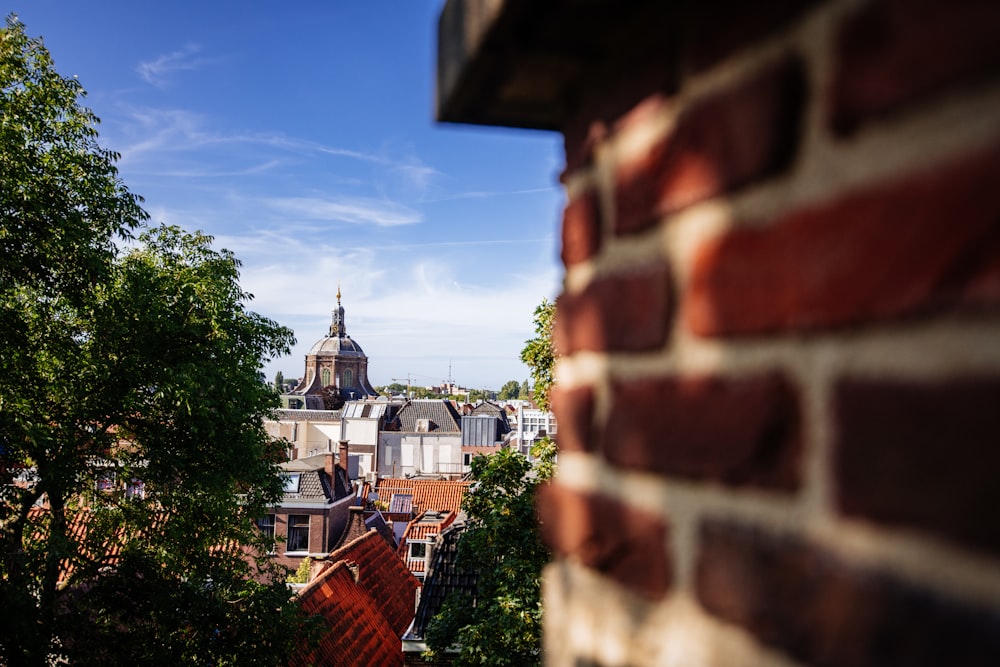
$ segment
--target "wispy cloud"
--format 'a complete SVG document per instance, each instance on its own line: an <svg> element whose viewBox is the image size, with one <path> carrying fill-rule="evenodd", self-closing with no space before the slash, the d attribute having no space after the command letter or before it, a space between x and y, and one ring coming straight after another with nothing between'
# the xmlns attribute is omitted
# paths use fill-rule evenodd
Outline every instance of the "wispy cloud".
<svg viewBox="0 0 1000 667"><path fill-rule="evenodd" d="M324 144L270 132L250 133L214 128L210 119L201 114L182 109L139 107L128 107L120 126L117 149L122 156L120 163L129 166L142 165L143 171L161 176L174 177L247 175L272 170L280 164L311 162L317 165L313 172L327 171L328 177L345 184L383 186L387 179L396 187L380 189L407 193L414 200L419 200L432 181L442 173L411 153L393 153L383 149L377 152L368 152ZM344 174L341 164L328 160L332 157L366 163L372 166L374 173L363 179L355 171ZM168 154L174 156L191 155L200 169L170 167L170 162L163 159ZM230 162L236 158L255 167L245 167L212 169L209 164Z"/></svg>
<svg viewBox="0 0 1000 667"><path fill-rule="evenodd" d="M556 186L551 187L523 189L518 190L498 191L474 191L455 193L455 194L423 200L423 203L434 203L458 200L463 199L484 199L497 197L543 193L548 193L556 190Z"/></svg>
<svg viewBox="0 0 1000 667"><path fill-rule="evenodd" d="M300 219L357 224L371 224L384 227L411 224L420 222L424 219L420 212L395 202L368 198L344 198L330 199L303 197L292 197L288 198L270 198L261 200L262 204L282 214Z"/></svg>
<svg viewBox="0 0 1000 667"><path fill-rule="evenodd" d="M201 48L195 44L187 44L180 49L160 56L154 60L141 62L136 66L136 70L140 77L148 83L157 86L163 85L166 76L174 72L195 70L208 63L209 59L200 56Z"/></svg>

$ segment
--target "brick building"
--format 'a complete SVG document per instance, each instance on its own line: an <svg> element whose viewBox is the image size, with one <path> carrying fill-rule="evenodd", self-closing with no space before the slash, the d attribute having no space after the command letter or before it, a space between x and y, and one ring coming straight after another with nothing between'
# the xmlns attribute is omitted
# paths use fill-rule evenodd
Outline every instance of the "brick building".
<svg viewBox="0 0 1000 667"><path fill-rule="evenodd" d="M346 442L341 442L339 455L328 453L280 464L286 483L283 501L258 521L258 526L267 533L280 539L276 542L274 559L294 571L305 558L324 558L343 541L358 518L351 508L361 510L363 498L350 480L347 469L348 447Z"/></svg>
<svg viewBox="0 0 1000 667"><path fill-rule="evenodd" d="M564 290L557 303L558 384L553 398L561 445L558 479L538 500L544 532L557 558L544 575L545 646L548 665L986 665L1000 660L1000 471L1000 3L979 1L857 0L770 3L535 0L448 0L440 16L437 115L445 121L553 130L564 134L566 206L561 227Z"/></svg>

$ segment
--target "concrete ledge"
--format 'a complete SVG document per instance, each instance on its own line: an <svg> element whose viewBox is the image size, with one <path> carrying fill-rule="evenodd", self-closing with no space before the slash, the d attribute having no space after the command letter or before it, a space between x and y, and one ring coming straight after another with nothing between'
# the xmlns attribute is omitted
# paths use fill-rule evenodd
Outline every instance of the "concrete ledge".
<svg viewBox="0 0 1000 667"><path fill-rule="evenodd" d="M611 76L613 61L632 57L648 42L636 39L637 29L651 39L664 40L662 20L649 21L650 14L659 14L654 2L609 0L448 0L439 18L437 82L437 117L438 121L550 130L561 130L572 111L579 106L578 85L587 76Z"/></svg>

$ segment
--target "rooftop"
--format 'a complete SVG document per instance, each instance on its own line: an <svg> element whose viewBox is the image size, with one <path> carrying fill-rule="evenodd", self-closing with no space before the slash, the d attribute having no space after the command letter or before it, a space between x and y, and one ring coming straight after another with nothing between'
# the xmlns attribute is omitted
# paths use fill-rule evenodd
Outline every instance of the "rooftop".
<svg viewBox="0 0 1000 667"><path fill-rule="evenodd" d="M440 399L415 399L406 403L399 411L400 431L408 432L460 433L460 416L451 401Z"/></svg>
<svg viewBox="0 0 1000 667"><path fill-rule="evenodd" d="M359 666L379 665L394 666L403 664L400 638L409 625L414 615L415 594L419 584L376 531L370 532L331 553L327 560L329 564L299 593L298 600L304 611L321 615L325 620L325 629L319 641L296 656L293 665L320 664L324 665Z"/></svg>
<svg viewBox="0 0 1000 667"><path fill-rule="evenodd" d="M394 494L412 494L412 506L418 511L430 510L460 512L461 504L471 482L454 481L390 478L382 478L377 483L375 490L378 494L379 500L389 504Z"/></svg>

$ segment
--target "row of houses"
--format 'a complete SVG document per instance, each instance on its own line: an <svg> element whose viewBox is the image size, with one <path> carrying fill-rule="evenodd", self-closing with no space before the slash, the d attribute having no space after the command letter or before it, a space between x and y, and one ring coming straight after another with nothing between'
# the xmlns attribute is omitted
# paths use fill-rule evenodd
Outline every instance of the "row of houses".
<svg viewBox="0 0 1000 667"><path fill-rule="evenodd" d="M557 437L557 425L551 413L535 409L524 404L502 406L491 403L457 405L451 401L438 399L392 400L347 401L339 410L297 409L281 409L264 425L269 434L288 442L288 459L295 460L335 451L338 442L345 440L351 444L351 459L348 464L354 477L372 482L383 477L439 476L445 478L459 478L469 472L472 458L477 454L489 454L501 446L510 446L528 456L536 441L544 436Z"/></svg>
<svg viewBox="0 0 1000 667"><path fill-rule="evenodd" d="M294 664L383 665L422 664L423 630L452 586L452 579L424 586L436 570L453 568L454 548L440 548L461 526L461 505L470 483L462 479L404 478L383 477L373 482L352 475L359 467L347 441L339 441L338 450L280 463L286 482L283 501L257 523L261 529L276 538L274 551L269 557L292 570L304 571L303 562L309 565L305 582L298 584L297 602L307 611L324 617L324 631L318 640L301 648ZM442 557L452 564L443 568L440 564Z"/></svg>
<svg viewBox="0 0 1000 667"><path fill-rule="evenodd" d="M323 616L326 629L318 642L302 649L297 664L394 665L423 665L424 630L451 589L475 587L474 577L455 568L456 543L465 525L461 505L470 485L467 477L473 457L509 447L524 451L543 435L555 435L556 427L552 416L524 405L502 406L490 403L459 405L446 400L350 400L337 410L279 410L265 426L270 435L287 440L288 461L279 465L287 483L282 503L259 521L261 528L276 538L273 558L293 572L309 559L307 582L298 585L298 601L305 610Z"/></svg>

